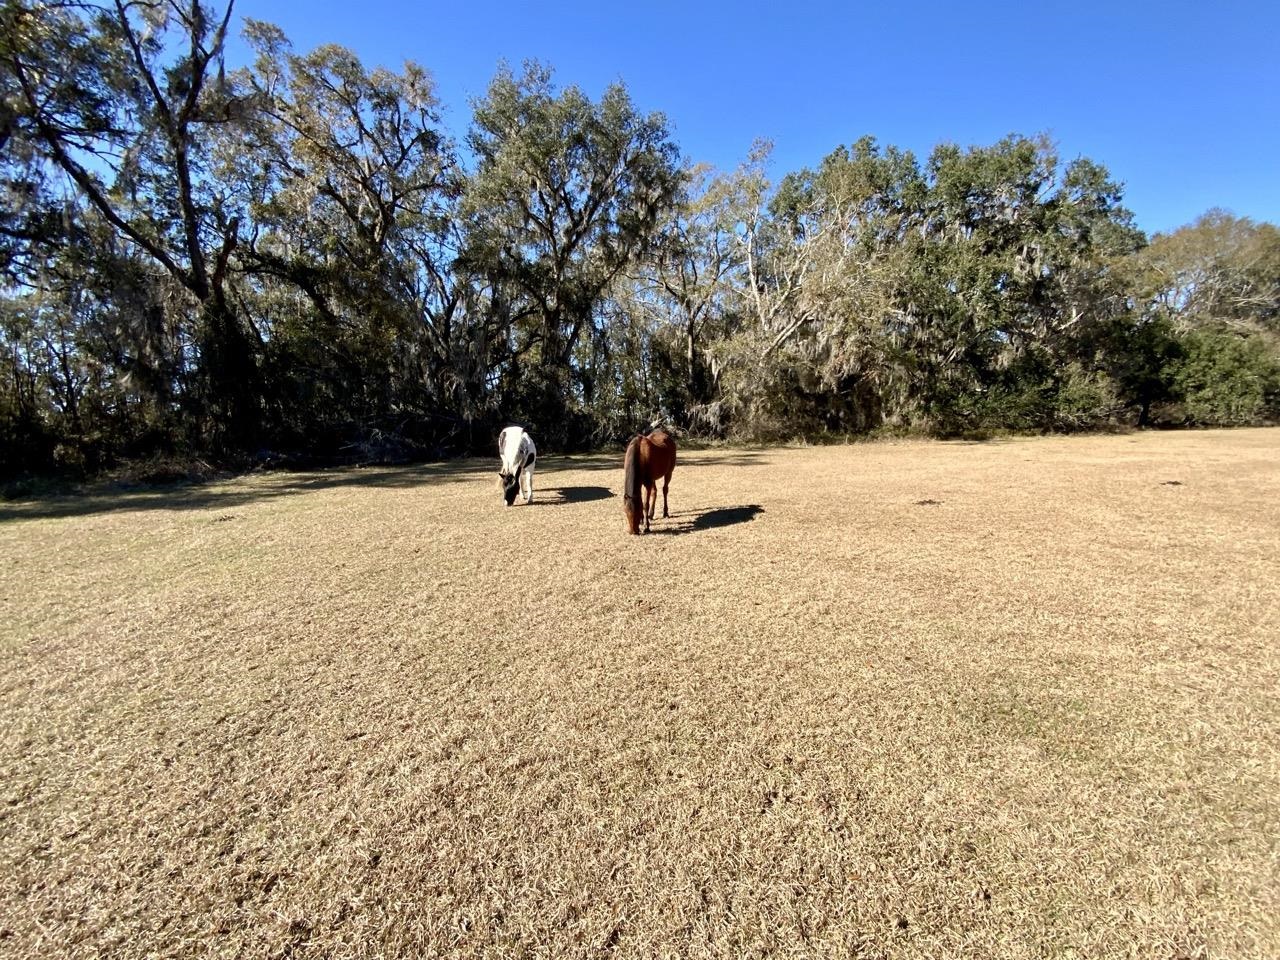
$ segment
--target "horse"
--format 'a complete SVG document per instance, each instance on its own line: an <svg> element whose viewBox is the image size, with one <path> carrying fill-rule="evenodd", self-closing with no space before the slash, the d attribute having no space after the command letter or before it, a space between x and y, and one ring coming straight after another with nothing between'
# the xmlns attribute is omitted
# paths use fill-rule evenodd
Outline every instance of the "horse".
<svg viewBox="0 0 1280 960"><path fill-rule="evenodd" d="M531 436L519 426L508 426L501 431L498 438L498 447L501 463L501 467L498 475L506 506L511 506L518 494L523 496L526 504L531 503L533 498L533 475L536 458L536 447ZM523 490L527 485L527 495Z"/></svg>
<svg viewBox="0 0 1280 960"><path fill-rule="evenodd" d="M673 438L664 431L656 430L646 436L640 434L630 440L624 458L624 475L623 506L628 531L633 535L641 533L641 521L645 533L649 532L656 505L657 482L660 477L663 481L663 518L669 517L667 493L676 458L676 445Z"/></svg>

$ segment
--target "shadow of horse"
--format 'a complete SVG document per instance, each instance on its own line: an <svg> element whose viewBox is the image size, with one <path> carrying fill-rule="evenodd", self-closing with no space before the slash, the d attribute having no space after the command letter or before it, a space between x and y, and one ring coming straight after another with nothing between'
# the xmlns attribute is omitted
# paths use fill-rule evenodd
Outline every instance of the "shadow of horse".
<svg viewBox="0 0 1280 960"><path fill-rule="evenodd" d="M616 495L607 488L599 486L575 486L571 487L547 488L538 490L532 505L558 505L591 502L607 499Z"/></svg>
<svg viewBox="0 0 1280 960"><path fill-rule="evenodd" d="M672 518L678 521L673 525L654 526L649 533L656 534L684 534L701 530L721 528L751 521L765 511L761 505L752 504L733 507L716 509L700 513L689 519L681 519L682 514L674 514Z"/></svg>

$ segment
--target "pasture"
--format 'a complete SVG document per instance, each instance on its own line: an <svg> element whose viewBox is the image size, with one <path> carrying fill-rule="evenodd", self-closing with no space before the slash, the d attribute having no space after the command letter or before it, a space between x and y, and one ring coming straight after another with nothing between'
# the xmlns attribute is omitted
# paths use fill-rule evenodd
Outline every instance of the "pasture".
<svg viewBox="0 0 1280 960"><path fill-rule="evenodd" d="M0 505L0 957L1275 957L1280 947L1280 431L1254 430L956 443L907 442L796 449L681 451L669 491L672 516L643 538L624 532L620 456L538 459L533 505L502 506L496 459L441 465L256 476L205 486Z"/></svg>

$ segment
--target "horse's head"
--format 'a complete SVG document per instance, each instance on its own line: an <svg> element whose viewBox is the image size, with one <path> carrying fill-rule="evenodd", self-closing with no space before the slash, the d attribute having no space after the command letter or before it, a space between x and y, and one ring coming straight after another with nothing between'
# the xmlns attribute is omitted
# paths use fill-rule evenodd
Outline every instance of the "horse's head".
<svg viewBox="0 0 1280 960"><path fill-rule="evenodd" d="M512 506L520 489L519 472L508 475L499 471L499 481L503 494L506 506Z"/></svg>
<svg viewBox="0 0 1280 960"><path fill-rule="evenodd" d="M644 518L643 503L642 497L624 494L623 500L624 514L629 534L636 535L641 533Z"/></svg>

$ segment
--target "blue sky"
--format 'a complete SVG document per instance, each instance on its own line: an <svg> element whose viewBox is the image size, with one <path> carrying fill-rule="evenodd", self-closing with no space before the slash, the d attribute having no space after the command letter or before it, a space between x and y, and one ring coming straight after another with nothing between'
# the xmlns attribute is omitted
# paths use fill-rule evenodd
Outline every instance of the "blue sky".
<svg viewBox="0 0 1280 960"><path fill-rule="evenodd" d="M237 0L235 20L251 17L277 23L300 52L330 41L352 48L366 64L397 67L410 58L434 73L450 131L460 137L470 118L469 99L482 95L500 59L517 66L528 57L551 64L561 85L576 84L594 96L615 79L624 81L639 109L663 111L686 158L728 168L738 165L758 136L774 141L774 175L818 163L832 149L867 134L925 156L938 143L989 144L1008 133L1048 133L1066 159L1084 154L1104 164L1125 186L1126 202L1147 232L1170 231L1216 205L1259 220L1280 221L1280 2L1127 3L1123 0L1034 3L747 3L595 2L508 4L488 2L412 3L399 0Z"/></svg>

